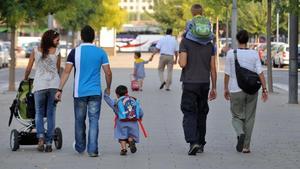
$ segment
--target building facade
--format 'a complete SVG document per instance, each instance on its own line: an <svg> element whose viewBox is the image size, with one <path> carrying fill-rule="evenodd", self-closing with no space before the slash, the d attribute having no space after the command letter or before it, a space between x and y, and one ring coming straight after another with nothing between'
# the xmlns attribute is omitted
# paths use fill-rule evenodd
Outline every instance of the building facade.
<svg viewBox="0 0 300 169"><path fill-rule="evenodd" d="M140 13L144 13L146 11L150 13L154 12L153 11L154 0L120 0L119 5L122 8L126 10L128 11L126 12Z"/></svg>

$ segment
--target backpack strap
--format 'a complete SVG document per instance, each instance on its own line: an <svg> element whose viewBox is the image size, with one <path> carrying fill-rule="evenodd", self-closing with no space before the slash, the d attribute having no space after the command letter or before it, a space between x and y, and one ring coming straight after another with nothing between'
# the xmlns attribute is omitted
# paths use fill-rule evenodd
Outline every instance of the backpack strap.
<svg viewBox="0 0 300 169"><path fill-rule="evenodd" d="M127 96L122 96L117 100L118 114L125 112L125 109L122 100L123 102L123 99Z"/></svg>
<svg viewBox="0 0 300 169"><path fill-rule="evenodd" d="M240 67L240 65L238 61L237 54L237 49L234 49L233 54L234 52L234 56L235 64L236 66Z"/></svg>
<svg viewBox="0 0 300 169"><path fill-rule="evenodd" d="M237 49L234 49L233 54L234 52L234 59L237 60Z"/></svg>

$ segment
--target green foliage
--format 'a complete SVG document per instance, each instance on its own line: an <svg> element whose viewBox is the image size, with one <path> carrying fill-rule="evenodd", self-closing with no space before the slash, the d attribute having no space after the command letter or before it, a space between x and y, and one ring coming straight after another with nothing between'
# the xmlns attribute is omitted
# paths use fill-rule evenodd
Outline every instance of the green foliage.
<svg viewBox="0 0 300 169"><path fill-rule="evenodd" d="M127 12L119 7L118 2L119 4L119 0L98 0L98 4L93 8L96 8L96 10L94 14L93 13L89 22L93 27L100 29L101 27L116 28L121 28L122 24L125 23L127 16Z"/></svg>
<svg viewBox="0 0 300 169"><path fill-rule="evenodd" d="M191 15L189 9L192 2L191 0L183 1L185 0L166 0L162 1L156 0L154 2L154 9L153 7L154 13L149 15L158 22L163 30L167 28L173 28L174 33L176 34L184 30L185 25L187 20Z"/></svg>
<svg viewBox="0 0 300 169"><path fill-rule="evenodd" d="M266 34L267 16L267 0L263 0L263 3L251 1L238 4L239 5L238 10L238 26L240 29L244 29L248 31L249 33L253 34L257 34L261 35L262 34Z"/></svg>
<svg viewBox="0 0 300 169"><path fill-rule="evenodd" d="M216 18L219 17L219 21L223 22L226 21L226 12L229 11L229 18L231 15L231 10L232 0L215 0L211 1L203 0L156 0L154 4L154 9L155 13L151 15L161 26L163 28L172 27L178 32L183 31L186 21L192 18L190 11L190 7L195 3L200 3L204 8L204 14L211 19L212 23L216 23ZM237 0L238 4L238 27L248 30L250 33L258 35L259 34L266 34L267 12L267 0ZM272 0L272 32L275 32L276 28L276 11L279 10L280 12L280 32L287 32L287 25L288 20L287 13L292 12L300 13L299 0ZM293 1L290 5L289 1Z"/></svg>
<svg viewBox="0 0 300 169"><path fill-rule="evenodd" d="M70 3L66 0L53 0L49 1L41 0L1 0L0 7L0 21L4 22L5 23L10 27L18 27L22 24L26 22L33 22L42 23L40 19L45 19L45 18L48 14L49 13L54 13L65 8L66 4Z"/></svg>
<svg viewBox="0 0 300 169"><path fill-rule="evenodd" d="M104 26L110 28L114 27L119 28L125 21L126 16L126 12L119 8L118 4L119 0L92 0L94 1L88 0L73 0L68 6L68 7L63 10L59 11L55 14L55 17L64 28L72 30L78 30L85 25L89 24L96 29L99 29Z"/></svg>
<svg viewBox="0 0 300 169"><path fill-rule="evenodd" d="M0 4L0 21L5 23L10 27L17 27L21 22L25 21L25 20L27 16L27 11L24 3L21 3L15 0L2 0Z"/></svg>
<svg viewBox="0 0 300 169"><path fill-rule="evenodd" d="M191 19L192 17L190 9L193 4L198 3L202 5L204 9L204 15L208 17L213 23L216 22L216 18L219 17L219 20L224 21L226 20L226 11L231 3L231 0L227 1L228 0L216 0L212 1L202 0L165 0L163 1L158 0L154 1L154 13L149 15L153 18L158 22L163 29L168 28L166 27L171 27L173 28L175 33L178 33L183 31L185 27L187 21Z"/></svg>
<svg viewBox="0 0 300 169"><path fill-rule="evenodd" d="M238 4L238 20L238 27L247 30L249 33L257 35L266 35L267 31L266 27L267 23L267 0L254 1L250 0L244 0ZM280 13L280 28L281 32L287 32L288 18L282 7L283 3L273 3L272 8L272 16L271 31L274 32L276 31L276 15L278 9Z"/></svg>
<svg viewBox="0 0 300 169"><path fill-rule="evenodd" d="M88 22L88 21L91 15L94 11L93 9L94 5L93 5L92 1L88 0L72 0L72 3L69 3L68 8L64 8L64 10L61 10L56 13L55 12L55 17L58 21L65 29L74 30L78 30L83 26L89 23Z"/></svg>

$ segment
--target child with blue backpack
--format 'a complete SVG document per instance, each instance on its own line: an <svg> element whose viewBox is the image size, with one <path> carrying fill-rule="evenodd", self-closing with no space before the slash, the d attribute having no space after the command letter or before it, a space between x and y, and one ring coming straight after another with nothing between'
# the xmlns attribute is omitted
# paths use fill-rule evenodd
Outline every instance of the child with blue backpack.
<svg viewBox="0 0 300 169"><path fill-rule="evenodd" d="M128 142L131 153L135 153L137 150L135 143L139 143L139 123L137 122L140 122L143 116L143 112L137 99L133 97L128 95L128 90L126 86L120 85L116 88L115 92L117 97L117 99L112 99L105 91L104 94L104 99L107 104L112 108L116 116L115 121L114 134L115 140L116 138L119 142L121 147L120 155L126 155L127 153L127 147L126 145Z"/></svg>
<svg viewBox="0 0 300 169"><path fill-rule="evenodd" d="M203 45L207 45L209 43L213 41L214 36L211 30L211 24L209 20L209 19L204 16L203 15L203 10L201 5L199 4L193 4L191 8L191 12L193 16L193 19L187 22L185 32L183 36L187 39Z"/></svg>

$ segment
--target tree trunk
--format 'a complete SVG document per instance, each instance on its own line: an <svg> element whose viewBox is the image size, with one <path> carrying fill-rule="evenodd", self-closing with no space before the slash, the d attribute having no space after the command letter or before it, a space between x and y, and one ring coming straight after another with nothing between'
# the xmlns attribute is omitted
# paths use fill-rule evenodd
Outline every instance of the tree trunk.
<svg viewBox="0 0 300 169"><path fill-rule="evenodd" d="M217 17L216 20L216 46L217 44L216 49L219 49L219 42L218 44L219 40L219 17ZM219 62L220 64L219 51L219 50L216 50L216 63L218 73L220 69Z"/></svg>
<svg viewBox="0 0 300 169"><path fill-rule="evenodd" d="M229 42L229 38L228 40L229 36L229 17L228 16L229 12L227 11L229 11L229 7L228 0L227 0L226 5L227 3L226 12L226 46L228 46Z"/></svg>
<svg viewBox="0 0 300 169"><path fill-rule="evenodd" d="M295 35L290 37L289 42L290 51L289 54L290 54L289 61L289 103L292 104L298 104L298 46L297 48L298 40L298 17L295 11L292 11L290 14L290 31L291 35ZM296 5L298 0L290 0L290 4L294 4Z"/></svg>
<svg viewBox="0 0 300 169"><path fill-rule="evenodd" d="M271 49L271 12L272 4L272 0L268 0L267 6L268 4L267 10L268 8L267 15L268 15L267 18L267 66L268 84L268 88L269 92L273 93L273 87L272 70L272 66Z"/></svg>
<svg viewBox="0 0 300 169"><path fill-rule="evenodd" d="M237 0L233 0L232 9L232 21L231 25L232 23L231 30L232 46L233 49L236 49L237 47L236 39L235 37L237 33Z"/></svg>
<svg viewBox="0 0 300 169"><path fill-rule="evenodd" d="M11 91L15 91L15 73L16 61L16 57L15 52L17 41L16 27L12 26L11 29L11 44L10 55L11 57L9 71L9 85L8 90Z"/></svg>
<svg viewBox="0 0 300 169"><path fill-rule="evenodd" d="M72 32L72 47L75 48L76 44L76 32L74 29Z"/></svg>
<svg viewBox="0 0 300 169"><path fill-rule="evenodd" d="M97 38L95 39L99 39L96 41L96 44L99 48L100 46L100 39L101 27L100 30L96 32L96 36Z"/></svg>

